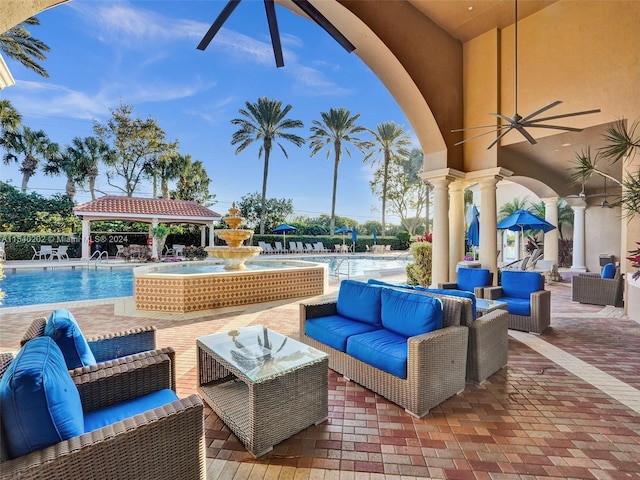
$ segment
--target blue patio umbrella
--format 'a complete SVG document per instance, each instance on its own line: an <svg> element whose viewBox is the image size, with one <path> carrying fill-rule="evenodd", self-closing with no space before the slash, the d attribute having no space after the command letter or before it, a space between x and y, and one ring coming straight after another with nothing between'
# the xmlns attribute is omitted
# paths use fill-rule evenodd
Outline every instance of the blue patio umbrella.
<svg viewBox="0 0 640 480"><path fill-rule="evenodd" d="M357 229L354 227L352 230L352 243L353 251L355 254L356 248L357 236Z"/></svg>
<svg viewBox="0 0 640 480"><path fill-rule="evenodd" d="M377 230L374 226L373 233L373 244L376 245L377 243Z"/></svg>
<svg viewBox="0 0 640 480"><path fill-rule="evenodd" d="M283 241L286 245L286 240L285 240L287 231L288 232L293 232L297 230L297 228L284 223L282 223L273 230L273 233L283 233Z"/></svg>
<svg viewBox="0 0 640 480"><path fill-rule="evenodd" d="M531 230L536 231L541 230L545 233L556 228L556 227L545 220L526 210L518 210L511 215L497 224L497 228L500 230L504 230L519 231L521 234L521 238L524 239L524 230Z"/></svg>
<svg viewBox="0 0 640 480"><path fill-rule="evenodd" d="M344 226L334 231L334 235L337 234L342 234L343 240L343 245L345 241L345 239L344 234L348 233L352 233L352 230L345 226Z"/></svg>
<svg viewBox="0 0 640 480"><path fill-rule="evenodd" d="M475 205L471 205L467 212L467 222L468 226L467 235L467 244L472 247L478 247L480 238L479 237L479 211Z"/></svg>

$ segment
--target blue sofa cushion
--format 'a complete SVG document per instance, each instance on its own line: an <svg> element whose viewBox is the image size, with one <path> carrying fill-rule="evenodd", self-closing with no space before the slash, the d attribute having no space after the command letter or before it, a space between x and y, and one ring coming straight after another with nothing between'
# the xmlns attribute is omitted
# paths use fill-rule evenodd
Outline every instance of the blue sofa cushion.
<svg viewBox="0 0 640 480"><path fill-rule="evenodd" d="M305 334L313 339L339 351L346 352L347 340L350 336L372 331L379 328L370 324L348 319L339 315L332 315L330 316L307 319L305 323Z"/></svg>
<svg viewBox="0 0 640 480"><path fill-rule="evenodd" d="M69 310L65 309L56 309L51 313L45 327L44 334L54 340L62 352L68 369L73 369L85 366L94 365L97 363L91 350L75 319Z"/></svg>
<svg viewBox="0 0 640 480"><path fill-rule="evenodd" d="M526 316L530 316L531 314L530 299L525 299L513 297L501 297L499 300L507 303L507 308L508 312L512 314Z"/></svg>
<svg viewBox="0 0 640 480"><path fill-rule="evenodd" d="M472 317L474 321L477 317L476 302L476 298L475 294L468 291L455 289L431 289L424 287L420 287L416 286L414 290L428 292L445 295L453 296L463 298L469 298L472 302Z"/></svg>
<svg viewBox="0 0 640 480"><path fill-rule="evenodd" d="M473 293L476 286L479 287L489 286L491 283L491 275L489 269L471 268L459 268L457 272L457 289Z"/></svg>
<svg viewBox="0 0 640 480"><path fill-rule="evenodd" d="M407 338L403 335L399 335L383 328L378 330L349 337L347 344L347 353L353 357L367 364L400 378L406 378L407 374L407 367L408 345Z"/></svg>
<svg viewBox="0 0 640 480"><path fill-rule="evenodd" d="M381 327L381 288L361 282L352 280L343 280L340 285L337 303L337 313L345 317L355 320L373 325L377 327Z"/></svg>
<svg viewBox="0 0 640 480"><path fill-rule="evenodd" d="M382 325L387 329L402 336L409 337L418 335L442 328L443 322L443 309L442 302L437 298L399 289L382 288Z"/></svg>
<svg viewBox="0 0 640 480"><path fill-rule="evenodd" d="M78 391L69 373L61 351L51 338L45 336L32 339L25 344L8 367L0 382L0 397L2 424L5 433L9 455L14 458L39 450L84 433L82 405Z"/></svg>
<svg viewBox="0 0 640 480"><path fill-rule="evenodd" d="M406 284L399 284L391 283L376 279L369 279L368 278L367 283L371 285L375 285L385 287L403 288L408 289L413 289L414 287L410 285Z"/></svg>
<svg viewBox="0 0 640 480"><path fill-rule="evenodd" d="M88 433L103 427L134 416L178 400L177 394L169 389L164 389L155 392L89 412L84 415L84 431Z"/></svg>
<svg viewBox="0 0 640 480"><path fill-rule="evenodd" d="M604 266L601 274L601 278L604 279L613 279L615 276L616 271L616 267L614 263L609 263Z"/></svg>
<svg viewBox="0 0 640 480"><path fill-rule="evenodd" d="M505 271L502 272L501 280L502 294L505 297L512 297L516 298L529 299L531 293L538 291L543 290L544 286L544 278L540 273L534 272L512 271Z"/></svg>

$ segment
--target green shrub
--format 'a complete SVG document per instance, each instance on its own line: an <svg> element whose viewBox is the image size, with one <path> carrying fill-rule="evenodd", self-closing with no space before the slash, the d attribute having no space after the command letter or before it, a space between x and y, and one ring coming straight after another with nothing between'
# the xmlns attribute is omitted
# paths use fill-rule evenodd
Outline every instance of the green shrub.
<svg viewBox="0 0 640 480"><path fill-rule="evenodd" d="M407 283L410 285L419 285L427 287L431 284L432 276L432 244L428 242L416 242L411 245L411 250L414 261L413 263L409 263L406 268L407 278Z"/></svg>

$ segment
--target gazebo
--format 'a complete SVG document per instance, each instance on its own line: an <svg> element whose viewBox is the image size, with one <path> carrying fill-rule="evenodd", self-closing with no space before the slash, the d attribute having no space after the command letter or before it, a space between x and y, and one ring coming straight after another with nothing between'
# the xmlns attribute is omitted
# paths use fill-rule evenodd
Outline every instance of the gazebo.
<svg viewBox="0 0 640 480"><path fill-rule="evenodd" d="M73 207L74 213L82 219L82 259L87 260L91 257L90 247L91 229L89 224L93 221L118 220L150 223L150 230L160 223L185 223L202 225L201 232L201 245L205 247L206 227L210 228L209 245L213 245L214 222L222 219L221 215L193 201L119 196L108 195ZM152 248L157 249L156 241L154 237Z"/></svg>

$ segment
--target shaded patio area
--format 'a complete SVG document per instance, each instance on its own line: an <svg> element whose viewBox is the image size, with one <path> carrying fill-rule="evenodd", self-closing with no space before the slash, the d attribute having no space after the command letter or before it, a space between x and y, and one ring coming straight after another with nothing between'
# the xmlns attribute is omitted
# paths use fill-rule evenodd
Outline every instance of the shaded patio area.
<svg viewBox="0 0 640 480"><path fill-rule="evenodd" d="M539 336L510 331L508 366L479 386L468 383L463 393L440 404L422 419L416 419L383 398L330 372L329 383L329 420L279 444L267 455L255 460L211 410L206 408L205 429L208 463L208 479L409 479L416 478L479 479L581 478L588 479L640 479L640 324L623 317L621 309L571 303L569 281L547 286L552 292L552 327ZM196 336L260 323L297 339L298 333L298 301L265 304L180 315L136 313L131 299L68 304L87 336L156 324L160 346L173 346L177 352L178 394L182 396L196 392ZM0 350L16 350L19 340L34 315L48 315L53 307L22 307L19 312L3 313Z"/></svg>

